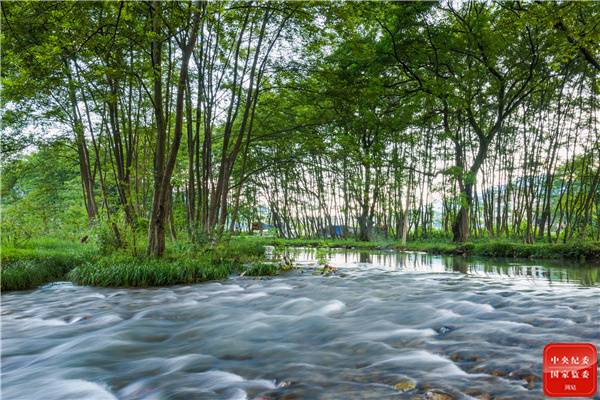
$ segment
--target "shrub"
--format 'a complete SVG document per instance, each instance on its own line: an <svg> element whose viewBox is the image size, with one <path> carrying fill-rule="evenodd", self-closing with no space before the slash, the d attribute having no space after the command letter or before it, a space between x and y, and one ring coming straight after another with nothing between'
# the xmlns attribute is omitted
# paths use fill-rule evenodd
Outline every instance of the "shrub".
<svg viewBox="0 0 600 400"><path fill-rule="evenodd" d="M124 246L121 237L117 238L114 231L106 224L102 224L93 228L93 237L99 250L102 254L106 254L111 253Z"/></svg>

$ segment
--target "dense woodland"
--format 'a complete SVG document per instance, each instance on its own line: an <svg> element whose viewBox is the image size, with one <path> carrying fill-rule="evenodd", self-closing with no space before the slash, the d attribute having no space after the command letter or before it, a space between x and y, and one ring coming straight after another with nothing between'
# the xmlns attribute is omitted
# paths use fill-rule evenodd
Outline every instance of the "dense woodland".
<svg viewBox="0 0 600 400"><path fill-rule="evenodd" d="M190 2L2 2L2 240L17 243L33 237L56 236L77 239L92 235L119 247L145 245L149 255L162 256L167 242L204 243L232 235L254 233L269 228L281 237L353 237L360 240L446 238L461 242L480 237L517 239L526 243L600 240L600 79L600 2Z"/></svg>

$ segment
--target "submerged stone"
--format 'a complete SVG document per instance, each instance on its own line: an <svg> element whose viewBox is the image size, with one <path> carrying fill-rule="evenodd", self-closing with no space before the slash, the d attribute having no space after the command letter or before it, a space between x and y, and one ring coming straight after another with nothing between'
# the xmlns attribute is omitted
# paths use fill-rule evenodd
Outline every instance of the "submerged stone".
<svg viewBox="0 0 600 400"><path fill-rule="evenodd" d="M439 330L439 334L442 335L443 335L452 331L453 329L452 327L444 326L442 326Z"/></svg>
<svg viewBox="0 0 600 400"><path fill-rule="evenodd" d="M469 396L479 400L492 400L493 397L488 393L482 391L478 389L465 389L464 393Z"/></svg>
<svg viewBox="0 0 600 400"><path fill-rule="evenodd" d="M395 389L401 392L405 392L410 391L416 388L416 383L413 381L409 379L405 379L400 381L394 385L394 389Z"/></svg>
<svg viewBox="0 0 600 400"><path fill-rule="evenodd" d="M527 383L527 387L530 389L534 388L537 382L541 380L539 377L531 373L531 371L527 370L518 370L510 373L509 375L512 379L513 378L519 379L524 381Z"/></svg>
<svg viewBox="0 0 600 400"><path fill-rule="evenodd" d="M426 392L425 397L426 399L431 400L454 400L453 396L440 390L434 390Z"/></svg>

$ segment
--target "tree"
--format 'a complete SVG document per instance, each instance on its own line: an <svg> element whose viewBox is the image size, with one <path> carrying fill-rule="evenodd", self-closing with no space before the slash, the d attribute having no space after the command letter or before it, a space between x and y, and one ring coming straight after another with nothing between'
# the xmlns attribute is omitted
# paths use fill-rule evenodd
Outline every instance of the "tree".
<svg viewBox="0 0 600 400"><path fill-rule="evenodd" d="M165 248L165 230L171 186L171 180L183 132L184 99L190 59L197 39L203 4L194 3L188 9L191 26L181 34L183 38L178 38L182 53L182 57L177 88L175 116L175 126L172 138L168 148L163 111L162 78L161 7L160 2L153 2L152 7L152 20L154 36L152 42L152 61L154 69L154 93L153 100L157 133L155 158L154 163L154 193L149 224L148 245L147 253L154 256L159 257L163 255Z"/></svg>

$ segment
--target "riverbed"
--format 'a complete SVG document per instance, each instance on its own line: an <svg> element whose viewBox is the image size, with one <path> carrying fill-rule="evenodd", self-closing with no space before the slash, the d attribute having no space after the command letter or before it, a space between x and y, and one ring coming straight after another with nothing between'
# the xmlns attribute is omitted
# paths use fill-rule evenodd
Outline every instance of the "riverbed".
<svg viewBox="0 0 600 400"><path fill-rule="evenodd" d="M541 362L543 346L551 342L590 342L600 346L600 267L555 262L488 260L409 253L334 250L327 255L330 267L325 275L315 269L315 250L298 249L290 251L301 269L273 278L233 277L225 281L185 286L143 289L113 289L75 286L67 282L44 286L32 291L2 294L2 399L417 399L421 398L458 399L542 399Z"/></svg>

